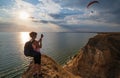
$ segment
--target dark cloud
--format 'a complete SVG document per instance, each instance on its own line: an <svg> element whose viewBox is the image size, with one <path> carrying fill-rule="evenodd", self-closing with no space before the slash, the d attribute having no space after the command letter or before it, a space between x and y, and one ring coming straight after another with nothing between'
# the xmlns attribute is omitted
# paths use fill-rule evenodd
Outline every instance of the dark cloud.
<svg viewBox="0 0 120 78"><path fill-rule="evenodd" d="M62 13L58 14L50 14L50 16L51 16L55 19L63 19L67 16L74 15L74 14L65 13Z"/></svg>
<svg viewBox="0 0 120 78"><path fill-rule="evenodd" d="M41 23L49 23L49 21L44 20L40 20Z"/></svg>
<svg viewBox="0 0 120 78"><path fill-rule="evenodd" d="M80 8L84 9L82 8L93 11L94 14L94 11L98 12L98 15L92 15L86 18L87 17L83 18L85 17L76 18L79 20L91 20L99 22L107 23L111 23L118 24L119 26L120 22L120 19L119 21L120 15L120 7L119 9L120 0L112 1L114 0L108 0L110 1L106 0L99 0L99 4L94 4L88 9L86 8L88 3L92 0L64 0L58 1L54 0L58 3L61 4L62 8L63 8L59 14L53 14L49 15L56 19L63 19L68 16L76 15L80 16L78 15L83 15L84 12L81 13L80 11L74 9L78 8L79 10L79 8L82 9ZM73 9L74 10L69 10L69 8ZM61 24L60 22L59 24Z"/></svg>
<svg viewBox="0 0 120 78"><path fill-rule="evenodd" d="M63 19L68 16L75 15L83 14L84 13L76 10L63 9L62 9L60 13L58 14L51 14L49 15L56 19Z"/></svg>
<svg viewBox="0 0 120 78"><path fill-rule="evenodd" d="M42 20L38 20L36 19L31 21L37 23L42 23L46 24L52 21Z"/></svg>
<svg viewBox="0 0 120 78"><path fill-rule="evenodd" d="M60 2L61 6L65 7L74 8L86 8L87 4L88 4L89 0L63 0Z"/></svg>

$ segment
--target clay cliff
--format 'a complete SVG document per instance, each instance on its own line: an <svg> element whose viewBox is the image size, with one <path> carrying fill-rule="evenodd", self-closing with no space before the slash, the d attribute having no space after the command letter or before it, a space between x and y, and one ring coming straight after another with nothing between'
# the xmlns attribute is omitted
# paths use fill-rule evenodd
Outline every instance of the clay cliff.
<svg viewBox="0 0 120 78"><path fill-rule="evenodd" d="M103 33L104 34L98 34L98 35L94 37L89 39L88 43L80 50L78 54L73 57L73 59L68 62L64 67L65 69L69 71L75 75L78 75L84 78L120 78L120 33L107 34Z"/></svg>
<svg viewBox="0 0 120 78"><path fill-rule="evenodd" d="M82 78L78 76L76 76L62 68L62 66L61 66L54 61L53 59L48 56L44 55L42 55L41 64L42 64L41 67L42 65L41 69L42 73L42 77L35 77L33 76L35 72L36 72L34 66L35 68L34 62L31 62L27 70L23 73L22 78Z"/></svg>
<svg viewBox="0 0 120 78"><path fill-rule="evenodd" d="M41 67L43 78L120 78L120 33L109 33L111 34L102 33L97 35L92 38L90 38L87 44L81 49L80 50L75 56L73 56L71 60L66 63L66 65L62 66L61 66L57 63L51 58L45 55L42 55L42 67ZM32 62L29 66L27 70L23 73L22 78L33 78L33 73L35 72L34 67L34 63Z"/></svg>

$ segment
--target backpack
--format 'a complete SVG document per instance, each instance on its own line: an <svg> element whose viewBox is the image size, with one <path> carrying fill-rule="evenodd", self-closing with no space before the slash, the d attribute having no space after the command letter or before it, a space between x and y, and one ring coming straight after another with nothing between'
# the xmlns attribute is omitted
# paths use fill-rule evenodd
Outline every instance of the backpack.
<svg viewBox="0 0 120 78"><path fill-rule="evenodd" d="M32 43L33 42L29 41L25 43L24 50L24 55L27 56L31 56L32 44Z"/></svg>

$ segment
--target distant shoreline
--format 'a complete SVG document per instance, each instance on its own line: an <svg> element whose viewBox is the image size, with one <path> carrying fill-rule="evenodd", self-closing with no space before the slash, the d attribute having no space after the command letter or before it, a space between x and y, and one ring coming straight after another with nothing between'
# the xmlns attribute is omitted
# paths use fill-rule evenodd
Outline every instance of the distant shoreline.
<svg viewBox="0 0 120 78"><path fill-rule="evenodd" d="M97 34L120 34L120 32L97 32Z"/></svg>
<svg viewBox="0 0 120 78"><path fill-rule="evenodd" d="M120 34L120 32L88 32L90 31L86 32L82 31L80 32L56 32L59 33L94 33L101 34L105 34L110 33L111 34L112 33L117 34L115 33Z"/></svg>

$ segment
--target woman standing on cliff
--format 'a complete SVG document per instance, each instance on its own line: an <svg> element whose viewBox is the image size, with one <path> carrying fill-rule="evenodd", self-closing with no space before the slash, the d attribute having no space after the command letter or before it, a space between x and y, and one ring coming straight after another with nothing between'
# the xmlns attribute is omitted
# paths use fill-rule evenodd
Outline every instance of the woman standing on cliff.
<svg viewBox="0 0 120 78"><path fill-rule="evenodd" d="M31 38L31 40L25 43L24 49L24 53L26 56L30 56L33 57L34 61L35 66L34 64L35 68L36 71L35 74L37 74L41 73L41 57L40 48L42 48L42 42L43 34L41 34L41 36L39 40L38 41L36 40L37 34L36 32L30 32L29 35Z"/></svg>

